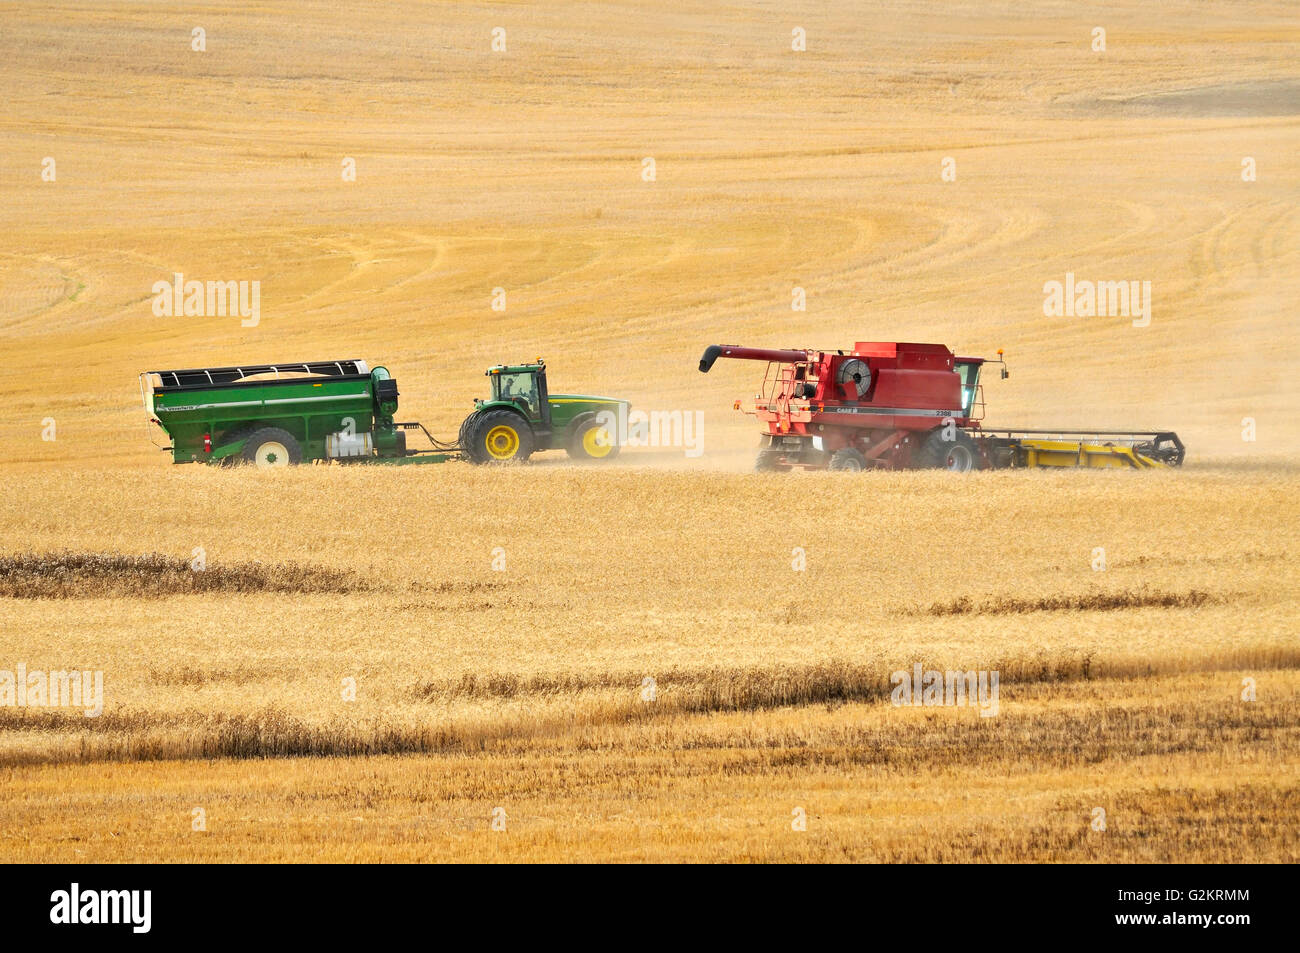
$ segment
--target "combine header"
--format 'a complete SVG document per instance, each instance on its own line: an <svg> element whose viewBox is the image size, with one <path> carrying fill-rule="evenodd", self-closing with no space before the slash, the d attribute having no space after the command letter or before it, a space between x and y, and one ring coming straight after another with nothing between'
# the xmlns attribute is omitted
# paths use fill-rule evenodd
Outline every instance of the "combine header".
<svg viewBox="0 0 1300 953"><path fill-rule="evenodd" d="M962 472L977 468L1034 467L1115 467L1142 468L1180 466L1185 448L1173 432L1049 431L984 430L981 425L984 407L980 375L986 362L1000 365L1002 378L1009 376L1000 352L997 360L956 356L944 345L859 342L849 351L781 350L714 345L707 348L698 365L706 374L720 357L767 362L763 386L752 411L764 425L763 443L756 462L756 470L824 469L858 471L871 467L891 469L936 468Z"/></svg>

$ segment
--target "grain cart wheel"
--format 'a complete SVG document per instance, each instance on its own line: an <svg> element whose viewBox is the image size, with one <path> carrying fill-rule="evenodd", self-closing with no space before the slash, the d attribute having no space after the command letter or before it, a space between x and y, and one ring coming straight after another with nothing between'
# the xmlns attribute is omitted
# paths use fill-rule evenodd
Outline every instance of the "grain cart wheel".
<svg viewBox="0 0 1300 953"><path fill-rule="evenodd" d="M249 437L242 454L244 460L253 463L259 468L282 467L302 463L302 453L300 445L291 434L281 428L262 428L253 432Z"/></svg>
<svg viewBox="0 0 1300 953"><path fill-rule="evenodd" d="M570 457L577 460L592 461L610 461L617 456L621 448L616 442L615 435L594 416L578 420L572 430L567 448Z"/></svg>
<svg viewBox="0 0 1300 953"><path fill-rule="evenodd" d="M867 466L866 458L860 451L854 448L844 448L834 452L828 466L829 470L856 472L865 470Z"/></svg>
<svg viewBox="0 0 1300 953"><path fill-rule="evenodd" d="M925 468L937 468L955 472L968 472L975 468L977 458L973 440L964 432L956 429L951 440L944 440L944 428L940 427L930 433L918 454L918 466Z"/></svg>
<svg viewBox="0 0 1300 953"><path fill-rule="evenodd" d="M224 445L244 440L252 433L246 428L240 428L220 436L213 444ZM242 449L238 454L231 454L216 461L213 465L220 467L232 467L244 462Z"/></svg>
<svg viewBox="0 0 1300 953"><path fill-rule="evenodd" d="M525 462L533 451L533 436L530 428L520 415L504 409L498 409L479 413L472 429L468 449L471 459L478 463L492 463Z"/></svg>

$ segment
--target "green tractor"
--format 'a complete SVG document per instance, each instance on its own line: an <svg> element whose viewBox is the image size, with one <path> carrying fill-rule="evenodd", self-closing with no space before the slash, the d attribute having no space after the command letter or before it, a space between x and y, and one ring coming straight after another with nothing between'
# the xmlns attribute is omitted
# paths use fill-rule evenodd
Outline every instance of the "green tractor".
<svg viewBox="0 0 1300 953"><path fill-rule="evenodd" d="M524 462L533 452L563 448L575 459L586 461L608 461L616 457L620 449L616 423L625 419L629 403L619 399L577 395L553 395L548 392L545 362L539 358L534 364L493 366L485 372L491 381L491 398L475 401L475 410L462 422L457 443L469 461L479 464L489 463Z"/></svg>

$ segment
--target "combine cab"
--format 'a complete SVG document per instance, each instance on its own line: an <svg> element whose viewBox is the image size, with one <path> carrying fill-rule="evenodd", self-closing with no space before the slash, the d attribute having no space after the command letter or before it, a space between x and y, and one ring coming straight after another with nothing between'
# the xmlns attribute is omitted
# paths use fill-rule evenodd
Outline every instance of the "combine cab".
<svg viewBox="0 0 1300 953"><path fill-rule="evenodd" d="M1184 447L1173 432L985 431L981 425L983 405L980 375L986 363L999 364L1003 379L1008 376L1004 360L956 356L944 345L860 342L848 351L777 350L711 345L700 359L699 370L707 373L719 358L766 361L767 371L752 412L764 425L763 443L756 463L756 470L823 469L858 471L870 468L937 468L960 472L978 468L1068 466L1145 468L1182 465Z"/></svg>

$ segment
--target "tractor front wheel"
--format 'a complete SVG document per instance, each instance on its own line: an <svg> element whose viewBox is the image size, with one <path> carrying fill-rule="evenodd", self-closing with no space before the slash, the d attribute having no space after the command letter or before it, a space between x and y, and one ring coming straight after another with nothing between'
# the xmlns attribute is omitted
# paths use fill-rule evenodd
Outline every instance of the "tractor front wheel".
<svg viewBox="0 0 1300 953"><path fill-rule="evenodd" d="M578 422L573 428L567 447L567 452L571 458L584 461L609 461L615 458L621 449L607 427L594 416Z"/></svg>
<svg viewBox="0 0 1300 953"><path fill-rule="evenodd" d="M262 428L255 431L250 435L242 453L242 458L260 468L276 468L299 464L302 460L301 446L291 434L280 428Z"/></svg>
<svg viewBox="0 0 1300 953"><path fill-rule="evenodd" d="M464 448L473 462L497 464L526 461L533 451L533 433L521 416L508 410L493 410L478 413L471 431L469 443Z"/></svg>

